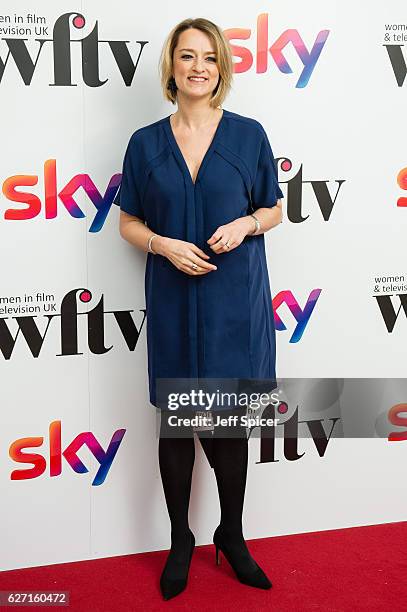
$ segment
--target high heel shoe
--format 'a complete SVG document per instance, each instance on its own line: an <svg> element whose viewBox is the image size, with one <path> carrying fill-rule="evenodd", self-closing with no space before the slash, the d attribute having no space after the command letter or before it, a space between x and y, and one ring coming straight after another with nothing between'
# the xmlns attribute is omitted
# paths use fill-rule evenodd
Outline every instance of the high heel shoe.
<svg viewBox="0 0 407 612"><path fill-rule="evenodd" d="M165 600L167 600L177 595L183 591L187 585L188 575L195 543L195 539L194 534L190 530L190 542L187 554L187 559L181 562L174 557L174 550L172 547L160 578L160 586L161 592Z"/></svg>
<svg viewBox="0 0 407 612"><path fill-rule="evenodd" d="M272 584L266 575L249 553L249 558L245 554L237 556L236 551L232 552L230 545L222 534L220 527L218 525L213 536L213 541L216 551L216 565L220 565L219 554L220 549L230 564L240 582L247 585L263 589L268 589L272 587Z"/></svg>

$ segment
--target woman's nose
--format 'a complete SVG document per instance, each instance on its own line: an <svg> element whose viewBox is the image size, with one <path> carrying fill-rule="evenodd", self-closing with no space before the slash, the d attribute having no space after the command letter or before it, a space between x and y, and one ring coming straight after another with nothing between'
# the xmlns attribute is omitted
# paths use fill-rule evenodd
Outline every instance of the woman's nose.
<svg viewBox="0 0 407 612"><path fill-rule="evenodd" d="M194 69L201 72L204 68L203 62L203 58L196 58L194 62L194 66L192 67L196 68Z"/></svg>

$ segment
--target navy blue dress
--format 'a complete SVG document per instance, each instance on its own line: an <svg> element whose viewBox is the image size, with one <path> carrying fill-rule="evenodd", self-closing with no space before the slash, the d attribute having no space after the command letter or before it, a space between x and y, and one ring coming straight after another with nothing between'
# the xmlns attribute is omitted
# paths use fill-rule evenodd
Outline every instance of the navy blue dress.
<svg viewBox="0 0 407 612"><path fill-rule="evenodd" d="M218 227L263 207L273 207L283 195L278 183L276 165L266 132L258 121L224 109L214 137L203 159L194 184L187 165L172 131L169 116L135 131L130 139L124 159L122 181L115 202L123 210L142 219L153 232L164 236L192 242L210 256L209 262L216 265L218 269L203 275L191 276L179 270L165 257L148 253L145 274L149 391L151 404L157 406L156 382L158 378L200 378L268 381L267 391L275 387L269 383L275 380L275 329L263 234L246 237L239 246L228 252L214 253L206 242Z"/></svg>

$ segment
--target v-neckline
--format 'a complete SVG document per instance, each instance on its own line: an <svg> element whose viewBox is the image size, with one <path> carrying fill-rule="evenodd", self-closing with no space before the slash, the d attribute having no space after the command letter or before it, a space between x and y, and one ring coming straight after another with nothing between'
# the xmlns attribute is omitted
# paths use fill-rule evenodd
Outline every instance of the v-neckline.
<svg viewBox="0 0 407 612"><path fill-rule="evenodd" d="M167 133L173 146L174 151L178 157L193 187L194 187L198 181L199 177L205 166L211 152L212 152L225 117L225 109L222 109L222 115L219 121L210 144L209 145L201 161L194 181L181 149L175 137L170 120L171 114L166 119Z"/></svg>

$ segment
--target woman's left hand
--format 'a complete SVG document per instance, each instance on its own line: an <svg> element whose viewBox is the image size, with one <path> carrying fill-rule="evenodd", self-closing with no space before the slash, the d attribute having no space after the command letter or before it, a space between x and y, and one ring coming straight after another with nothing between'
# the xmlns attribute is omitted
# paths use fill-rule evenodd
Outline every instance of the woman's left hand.
<svg viewBox="0 0 407 612"><path fill-rule="evenodd" d="M227 224L218 227L217 229L207 241L207 243L216 254L233 250L239 246L247 234L251 233L254 228L254 224L253 219L249 216L244 216L246 217L239 218Z"/></svg>

